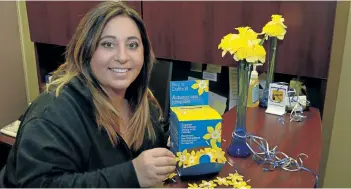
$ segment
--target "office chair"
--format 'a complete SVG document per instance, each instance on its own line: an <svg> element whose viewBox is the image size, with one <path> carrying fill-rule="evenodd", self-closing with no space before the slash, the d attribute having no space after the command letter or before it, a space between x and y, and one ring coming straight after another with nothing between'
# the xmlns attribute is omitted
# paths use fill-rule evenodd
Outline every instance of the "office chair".
<svg viewBox="0 0 351 189"><path fill-rule="evenodd" d="M160 121L160 123L163 128L165 133L169 133L169 121L168 123L170 109L169 94L169 84L171 80L172 77L173 63L169 61L164 60L160 60L158 59L154 65L153 68L149 84L149 87L155 97L159 103L162 109L163 113L163 120Z"/></svg>
<svg viewBox="0 0 351 189"><path fill-rule="evenodd" d="M169 105L169 84L171 80L172 74L173 63L169 61L161 60L156 60L158 61L154 64L150 80L149 85L150 90L152 91L155 97L158 101L163 111L163 116L166 122L167 119L168 120L170 108Z"/></svg>

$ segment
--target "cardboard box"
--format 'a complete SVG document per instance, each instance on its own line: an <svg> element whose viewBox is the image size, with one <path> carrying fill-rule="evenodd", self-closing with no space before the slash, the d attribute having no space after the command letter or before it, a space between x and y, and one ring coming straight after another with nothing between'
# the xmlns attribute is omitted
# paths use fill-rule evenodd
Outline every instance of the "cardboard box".
<svg viewBox="0 0 351 189"><path fill-rule="evenodd" d="M222 130L222 118L218 112L209 106L209 97L208 90L209 92L208 80L192 80L190 81L172 81L170 87L170 104L171 108L170 119L170 128L171 150L177 157L178 162L177 167L178 174L181 176L188 176L215 173L219 172L226 162L225 153L221 148Z"/></svg>

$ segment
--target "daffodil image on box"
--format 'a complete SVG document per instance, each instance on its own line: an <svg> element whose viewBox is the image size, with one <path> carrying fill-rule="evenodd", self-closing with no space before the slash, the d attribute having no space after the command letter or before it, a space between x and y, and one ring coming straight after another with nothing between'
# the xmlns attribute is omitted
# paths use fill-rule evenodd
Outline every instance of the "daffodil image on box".
<svg viewBox="0 0 351 189"><path fill-rule="evenodd" d="M207 129L208 133L203 136L203 139L208 140L210 140L210 144L212 148L216 148L216 147L218 148L217 142L221 143L221 129L222 125L220 121L215 127L216 128L214 128L210 126L207 127Z"/></svg>
<svg viewBox="0 0 351 189"><path fill-rule="evenodd" d="M198 92L199 97L200 96L205 92L209 92L209 84L208 80L195 80L195 82L191 87L191 88L196 90L197 88Z"/></svg>

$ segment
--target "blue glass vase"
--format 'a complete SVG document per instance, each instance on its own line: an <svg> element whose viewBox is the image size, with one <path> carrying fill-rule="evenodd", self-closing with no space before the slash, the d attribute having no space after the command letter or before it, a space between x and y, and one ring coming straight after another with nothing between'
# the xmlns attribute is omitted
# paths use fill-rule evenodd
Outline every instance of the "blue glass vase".
<svg viewBox="0 0 351 189"><path fill-rule="evenodd" d="M277 43L278 39L275 37L269 37L268 39L268 43L269 49L267 53L268 57L268 68L266 78L265 89L263 90L263 94L259 104L260 107L267 108L269 91L269 85L273 82L274 76L275 64L276 60L277 48Z"/></svg>
<svg viewBox="0 0 351 189"><path fill-rule="evenodd" d="M247 105L248 91L250 79L250 76L252 65L248 63L245 61L241 61L238 67L238 100L237 107L236 124L233 132L231 144L227 150L228 154L234 157L245 158L243 157L248 157L251 153L251 152L246 143L246 138L244 137L238 137L241 136L246 136L247 131L246 128L246 115ZM240 136L237 136L233 133L235 133Z"/></svg>

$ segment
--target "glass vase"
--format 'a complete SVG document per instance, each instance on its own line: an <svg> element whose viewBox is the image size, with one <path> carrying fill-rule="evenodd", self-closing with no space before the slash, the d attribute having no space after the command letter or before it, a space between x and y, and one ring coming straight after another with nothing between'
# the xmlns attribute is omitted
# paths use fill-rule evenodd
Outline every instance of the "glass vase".
<svg viewBox="0 0 351 189"><path fill-rule="evenodd" d="M267 53L268 53L268 68L267 72L266 79L265 87L263 91L263 95L261 99L260 100L260 104L259 102L260 107L267 108L269 91L269 85L273 82L274 76L275 64L276 60L277 48L277 43L278 39L275 37L269 37L268 41L269 49Z"/></svg>
<svg viewBox="0 0 351 189"><path fill-rule="evenodd" d="M247 134L246 125L246 115L247 107L248 91L250 79L250 76L252 65L244 61L241 61L238 67L238 99L237 108L236 123L235 128L232 135L232 141L227 150L228 154L234 157L238 157L242 158L247 157L251 154L251 152L246 143L246 132ZM235 133L238 135L240 135L236 137ZM238 137L240 136L244 136L244 137Z"/></svg>

